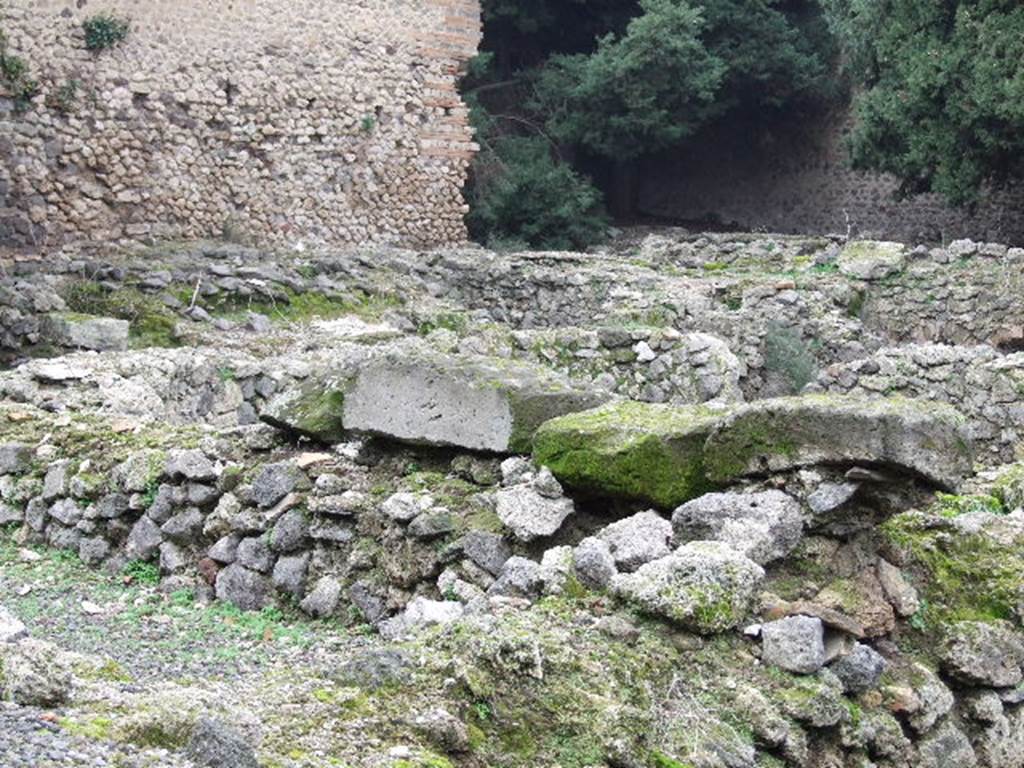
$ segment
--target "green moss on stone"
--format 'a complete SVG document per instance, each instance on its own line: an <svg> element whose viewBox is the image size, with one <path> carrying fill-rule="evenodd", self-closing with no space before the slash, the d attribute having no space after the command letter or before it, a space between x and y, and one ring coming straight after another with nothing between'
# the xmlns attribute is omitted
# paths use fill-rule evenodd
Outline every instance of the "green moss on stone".
<svg viewBox="0 0 1024 768"><path fill-rule="evenodd" d="M992 496L999 500L1006 510L1011 511L1024 506L1024 463L1016 463L1004 469L996 480L992 487Z"/></svg>
<svg viewBox="0 0 1024 768"><path fill-rule="evenodd" d="M632 402L613 403L593 410L554 419L544 424L535 434L533 456L537 463L548 467L563 483L581 490L648 501L664 508L670 508L702 494L711 488L704 471L703 445L720 414L703 406L673 407Z"/></svg>
<svg viewBox="0 0 1024 768"><path fill-rule="evenodd" d="M908 561L923 600L922 615L913 623L925 629L957 621L980 621L1013 620L1021 596L1022 574L1024 570L1024 541L1006 542L999 541L983 532L968 533L951 531L948 524L940 524L941 518L912 511L895 516L885 523L881 529L889 544L898 550Z"/></svg>

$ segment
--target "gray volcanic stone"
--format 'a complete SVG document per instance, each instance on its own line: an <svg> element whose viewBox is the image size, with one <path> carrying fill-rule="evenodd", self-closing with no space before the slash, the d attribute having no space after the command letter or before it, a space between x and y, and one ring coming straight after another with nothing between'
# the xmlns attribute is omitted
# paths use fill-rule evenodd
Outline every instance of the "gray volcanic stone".
<svg viewBox="0 0 1024 768"><path fill-rule="evenodd" d="M301 598L304 592L310 557L310 553L304 552L297 554L281 556L275 564L272 574L272 581L277 588L297 598Z"/></svg>
<svg viewBox="0 0 1024 768"><path fill-rule="evenodd" d="M563 523L574 511L574 505L571 499L563 498L553 499L542 495L529 484L500 489L495 495L496 513L503 524L509 528L518 540L525 542L552 535L560 529Z"/></svg>
<svg viewBox="0 0 1024 768"><path fill-rule="evenodd" d="M500 535L478 530L471 530L461 540L463 552L472 562L492 575L497 576L500 572L504 564L512 555L512 550Z"/></svg>
<svg viewBox="0 0 1024 768"><path fill-rule="evenodd" d="M843 275L863 280L877 280L900 272L904 269L906 262L905 247L902 243L879 241L860 240L849 242L840 254L836 264Z"/></svg>
<svg viewBox="0 0 1024 768"><path fill-rule="evenodd" d="M606 589L611 583L613 578L617 573L615 561L607 542L596 537L587 537L578 544L573 551L573 559L574 567L577 577L582 584L589 589L600 590Z"/></svg>
<svg viewBox="0 0 1024 768"><path fill-rule="evenodd" d="M74 500L66 498L54 503L49 509L49 515L62 524L68 526L75 526L82 518L82 510Z"/></svg>
<svg viewBox="0 0 1024 768"><path fill-rule="evenodd" d="M922 738L918 745L918 757L914 768L972 768L977 765L977 757L967 736L952 722L948 720Z"/></svg>
<svg viewBox="0 0 1024 768"><path fill-rule="evenodd" d="M973 468L973 456L963 417L949 405L908 398L867 398L832 395L805 395L797 397L768 399L740 406L714 429L704 448L704 464L709 481L726 484L743 477L819 464L878 464L916 473L940 487L954 491Z"/></svg>
<svg viewBox="0 0 1024 768"><path fill-rule="evenodd" d="M348 594L350 600L359 610L365 620L369 623L375 624L386 615L386 600L384 595L380 593L379 589L366 581L357 581L350 586Z"/></svg>
<svg viewBox="0 0 1024 768"><path fill-rule="evenodd" d="M216 467L200 449L181 449L169 451L167 457L165 467L165 474L172 479L184 478L191 481L202 482L215 480L217 476Z"/></svg>
<svg viewBox="0 0 1024 768"><path fill-rule="evenodd" d="M722 542L705 541L686 544L667 556L641 566L635 573L616 575L612 581L612 591L648 613L661 616L687 629L703 634L709 634L734 628L746 617L752 606L755 593L764 577L763 568Z"/></svg>
<svg viewBox="0 0 1024 768"><path fill-rule="evenodd" d="M144 493L162 476L165 459L164 452L153 449L146 449L132 453L124 462L114 467L112 474L113 481L124 491L130 493Z"/></svg>
<svg viewBox="0 0 1024 768"><path fill-rule="evenodd" d="M952 709L955 699L952 692L938 676L923 664L917 663L912 668L912 679L914 683L913 693L916 700L916 706L908 718L909 726L920 734L931 730L937 722Z"/></svg>
<svg viewBox="0 0 1024 768"><path fill-rule="evenodd" d="M404 612L393 618L383 622L379 626L380 635L388 640L403 639L426 627L449 624L463 616L464 609L461 603L453 601L436 601L421 597L415 597L406 607Z"/></svg>
<svg viewBox="0 0 1024 768"><path fill-rule="evenodd" d="M159 562L161 573L166 574L174 574L179 573L186 569L190 563L190 559L188 551L172 541L166 541L159 546Z"/></svg>
<svg viewBox="0 0 1024 768"><path fill-rule="evenodd" d="M807 616L791 616L764 624L761 629L762 639L762 657L765 662L797 674L813 674L823 667L827 659L824 641L824 626L820 619Z"/></svg>
<svg viewBox="0 0 1024 768"><path fill-rule="evenodd" d="M513 556L506 561L497 579L486 592L490 595L535 598L539 597L544 585L543 575L541 567L537 562L518 556Z"/></svg>
<svg viewBox="0 0 1024 768"><path fill-rule="evenodd" d="M197 721L185 750L189 758L198 766L209 768L261 768L252 747L243 736L223 721L202 717Z"/></svg>
<svg viewBox="0 0 1024 768"><path fill-rule="evenodd" d="M26 444L13 442L0 444L0 475L11 474L22 474L30 468L32 457L32 447Z"/></svg>
<svg viewBox="0 0 1024 768"><path fill-rule="evenodd" d="M274 554L262 536L244 538L239 544L236 553L236 562L244 567L263 573L270 571L274 558Z"/></svg>
<svg viewBox="0 0 1024 768"><path fill-rule="evenodd" d="M1008 623L959 622L950 629L941 657L944 669L956 679L968 684L995 687L1012 687L1021 683L1024 678L1024 637Z"/></svg>
<svg viewBox="0 0 1024 768"><path fill-rule="evenodd" d="M265 509L272 507L294 490L310 487L309 480L305 473L292 462L285 461L263 465L256 475L252 483L252 498L258 506Z"/></svg>
<svg viewBox="0 0 1024 768"><path fill-rule="evenodd" d="M82 532L75 528L71 528L63 526L57 523L53 523L46 529L46 538L51 547L58 549L72 550L77 551L83 536Z"/></svg>
<svg viewBox="0 0 1024 768"><path fill-rule="evenodd" d="M422 513L412 520L407 529L408 535L421 539L430 539L449 534L456 529L456 520L449 511L441 508L435 508Z"/></svg>
<svg viewBox="0 0 1024 768"><path fill-rule="evenodd" d="M0 502L0 526L23 522L25 518L25 514L20 508Z"/></svg>
<svg viewBox="0 0 1024 768"><path fill-rule="evenodd" d="M381 510L387 517L398 522L409 522L433 505L433 499L426 495L407 492L399 492L392 495L381 504Z"/></svg>
<svg viewBox="0 0 1024 768"><path fill-rule="evenodd" d="M672 535L672 523L652 511L644 511L609 525L596 534L598 538L606 543L618 570L631 573L644 564L668 555L671 551L669 546Z"/></svg>
<svg viewBox="0 0 1024 768"><path fill-rule="evenodd" d="M341 595L342 585L335 577L325 576L317 580L313 588L300 603L301 610L315 618L323 618L331 616L337 608Z"/></svg>
<svg viewBox="0 0 1024 768"><path fill-rule="evenodd" d="M156 522L162 525L172 517L176 509L181 506L184 500L181 487L164 483L159 486L151 504L147 510L147 515Z"/></svg>
<svg viewBox="0 0 1024 768"><path fill-rule="evenodd" d="M29 638L13 644L0 644L0 667L3 671L0 681L0 699L5 699L24 706L49 707L60 706L66 702L71 692L73 678L67 665L61 658L58 648L50 643Z"/></svg>
<svg viewBox="0 0 1024 768"><path fill-rule="evenodd" d="M260 573L246 568L237 562L228 566L219 572L216 583L216 595L218 599L230 603L243 610L259 610L269 604L271 599L272 587L269 579Z"/></svg>
<svg viewBox="0 0 1024 768"><path fill-rule="evenodd" d="M553 417L594 407L609 399L606 394L574 387L563 377L543 368L503 359L474 356L448 356L425 352L411 354L407 352L378 359L363 367L348 387L344 399L344 428L415 443L460 447L472 450L511 453L529 451L533 433L540 424Z"/></svg>
<svg viewBox="0 0 1024 768"><path fill-rule="evenodd" d="M846 503L855 496L860 487L860 483L852 482L834 483L826 482L818 486L807 498L807 504L815 514L821 515L836 510Z"/></svg>
<svg viewBox="0 0 1024 768"><path fill-rule="evenodd" d="M309 525L306 514L302 509L292 509L282 515L274 526L270 533L269 546L274 552L290 552L302 546L309 534Z"/></svg>
<svg viewBox="0 0 1024 768"><path fill-rule="evenodd" d="M168 538L180 544L188 544L198 537L202 530L204 518L200 510L194 507L190 507L170 518L161 528L162 533Z"/></svg>
<svg viewBox="0 0 1024 768"><path fill-rule="evenodd" d="M98 537L84 538L79 542L79 556L83 563L90 565L96 565L100 563L110 554L111 548L106 539Z"/></svg>
<svg viewBox="0 0 1024 768"><path fill-rule="evenodd" d="M857 642L850 652L836 660L829 668L841 681L847 694L856 695L877 687L886 666L885 660L879 653L869 646Z"/></svg>
<svg viewBox="0 0 1024 768"><path fill-rule="evenodd" d="M219 539L209 550L207 554L211 559L223 564L228 564L232 563L236 560L238 547L242 537L238 534L228 534Z"/></svg>
<svg viewBox="0 0 1024 768"><path fill-rule="evenodd" d="M147 516L142 516L134 525L130 531L125 550L126 556L130 559L148 560L153 556L164 538L159 526Z"/></svg>
<svg viewBox="0 0 1024 768"><path fill-rule="evenodd" d="M95 507L97 515L101 518L111 520L121 517L129 511L129 497L120 493L112 493L104 496L96 503Z"/></svg>
<svg viewBox="0 0 1024 768"><path fill-rule="evenodd" d="M50 464L44 477L42 496L43 500L50 501L68 495L72 469L72 461L63 459Z"/></svg>
<svg viewBox="0 0 1024 768"><path fill-rule="evenodd" d="M761 565L781 559L794 550L801 540L804 522L800 503L781 491L769 490L756 493L708 493L681 506L672 514L672 525L677 543L693 540L712 539L726 542Z"/></svg>

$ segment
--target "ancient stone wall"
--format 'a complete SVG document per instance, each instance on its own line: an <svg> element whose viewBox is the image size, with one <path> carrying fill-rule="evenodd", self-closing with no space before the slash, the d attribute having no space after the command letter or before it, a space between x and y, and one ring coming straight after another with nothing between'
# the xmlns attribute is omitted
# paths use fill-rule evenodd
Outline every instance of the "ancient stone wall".
<svg viewBox="0 0 1024 768"><path fill-rule="evenodd" d="M693 142L696 152L671 152L654 158L640 173L637 208L643 214L683 221L717 221L733 229L787 233L836 233L909 242L947 242L961 237L1015 245L1024 243L1024 189L1020 186L989 197L974 210L951 208L938 195L928 194L897 200L895 178L850 170L843 141L849 116L838 114L811 117L796 127L766 131L763 126L741 123L716 127Z"/></svg>
<svg viewBox="0 0 1024 768"><path fill-rule="evenodd" d="M478 0L246 0L8 0L0 5L0 28L7 37L8 51L24 60L41 89L23 106L0 83L0 244L39 247L73 240L220 235L289 241L447 243L464 240L462 185L474 146L456 84L459 68L476 50L480 28ZM122 43L101 52L87 51L82 22L102 11L130 19L130 33Z"/></svg>

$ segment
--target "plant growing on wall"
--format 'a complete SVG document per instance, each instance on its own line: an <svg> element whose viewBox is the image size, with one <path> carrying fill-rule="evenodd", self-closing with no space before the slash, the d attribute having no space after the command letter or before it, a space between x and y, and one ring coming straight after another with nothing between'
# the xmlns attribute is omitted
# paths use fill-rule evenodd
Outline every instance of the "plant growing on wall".
<svg viewBox="0 0 1024 768"><path fill-rule="evenodd" d="M85 43L88 50L97 52L112 48L126 39L130 30L130 22L126 19L120 18L109 12L103 12L87 18L82 25L85 35Z"/></svg>
<svg viewBox="0 0 1024 768"><path fill-rule="evenodd" d="M74 79L70 79L55 88L48 93L46 99L47 106L54 110L63 114L69 114L75 111L78 101L80 86L80 82Z"/></svg>
<svg viewBox="0 0 1024 768"><path fill-rule="evenodd" d="M39 83L31 77L28 65L23 58L13 55L8 51L6 35L0 30L0 82L13 98L17 109L24 109L30 100L39 93Z"/></svg>

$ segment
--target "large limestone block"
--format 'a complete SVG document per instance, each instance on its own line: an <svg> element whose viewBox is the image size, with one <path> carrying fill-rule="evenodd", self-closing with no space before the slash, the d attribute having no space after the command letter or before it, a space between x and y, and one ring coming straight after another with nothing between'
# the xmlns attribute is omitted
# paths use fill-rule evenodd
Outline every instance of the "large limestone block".
<svg viewBox="0 0 1024 768"><path fill-rule="evenodd" d="M128 349L130 325L128 321L114 318L51 314L45 318L44 330L48 339L57 344L68 347L96 351L122 351Z"/></svg>
<svg viewBox="0 0 1024 768"><path fill-rule="evenodd" d="M564 416L543 424L534 437L534 461L549 468L562 483L585 492L643 500L670 509L717 487L727 486L740 478L813 465L879 465L922 476L941 488L955 489L972 467L972 453L961 415L949 406L919 400L821 395L808 395L765 400L742 406L672 406L625 402L612 403L593 410Z"/></svg>
<svg viewBox="0 0 1024 768"><path fill-rule="evenodd" d="M497 452L528 452L534 432L540 424L554 417L595 407L608 399L609 394L575 388L564 378L545 369L495 358L420 354L412 357L388 357L371 362L359 372L346 394L344 422L346 428L410 442Z"/></svg>
<svg viewBox="0 0 1024 768"><path fill-rule="evenodd" d="M725 412L708 406L685 406L679 407L631 402L618 402L593 410L557 418L542 425L534 437L534 459L537 464L549 467L558 479L571 487L600 494L640 499L665 508L674 507L710 489L703 468L703 445Z"/></svg>
<svg viewBox="0 0 1024 768"><path fill-rule="evenodd" d="M342 430L367 433L416 444L448 446L491 452L529 452L533 431L547 419L595 407L608 400L608 393L576 388L563 377L545 369L500 359L478 356L444 355L423 351L405 351L371 360L350 377L326 379L321 387L311 381L295 394L281 396L264 411L263 418L270 423L327 441L339 439Z"/></svg>
<svg viewBox="0 0 1024 768"><path fill-rule="evenodd" d="M837 265L841 273L849 277L865 280L881 279L900 272L904 269L906 263L905 248L902 243L879 241L853 241L845 246L838 259Z"/></svg>
<svg viewBox="0 0 1024 768"><path fill-rule="evenodd" d="M867 398L826 395L808 395L759 401L739 407L717 425L705 446L704 465L709 481L725 485L741 477L819 464L840 465L861 464L886 466L918 474L942 488L954 490L972 469L973 457L963 417L951 406L919 400L900 398Z"/></svg>

